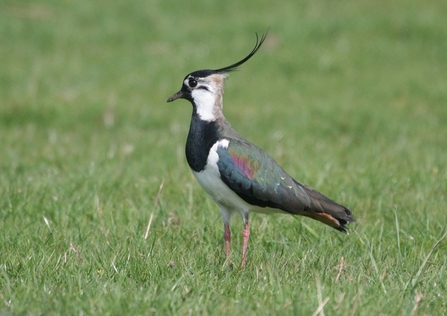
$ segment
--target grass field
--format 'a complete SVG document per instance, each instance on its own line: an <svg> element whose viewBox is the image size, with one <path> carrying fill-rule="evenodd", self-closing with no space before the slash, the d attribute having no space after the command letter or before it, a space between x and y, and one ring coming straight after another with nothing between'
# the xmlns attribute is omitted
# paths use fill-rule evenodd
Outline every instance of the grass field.
<svg viewBox="0 0 447 316"><path fill-rule="evenodd" d="M250 1L91 1L0 1L0 315L267 315L446 315L447 307L447 37L445 1L290 1L286 2ZM270 35L260 52L226 82L225 114L238 132L270 153L290 174L352 209L357 220L347 236L317 222L289 216L251 215L252 231L246 269L239 269L242 222L239 217L233 220L232 264L224 265L223 226L218 209L199 188L186 163L184 149L192 106L184 100L167 105L166 99L180 88L183 77L192 70L223 67L244 57L255 44L255 32L262 33L270 26ZM152 211L154 216L146 240L144 236Z"/></svg>

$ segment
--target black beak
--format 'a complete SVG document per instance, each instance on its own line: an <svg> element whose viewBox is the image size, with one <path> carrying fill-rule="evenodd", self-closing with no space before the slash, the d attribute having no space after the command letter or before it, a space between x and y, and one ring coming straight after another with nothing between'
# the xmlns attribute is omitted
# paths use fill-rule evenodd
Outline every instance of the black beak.
<svg viewBox="0 0 447 316"><path fill-rule="evenodd" d="M177 100L175 99L184 98L185 95L183 91L181 90L179 91L170 97L168 98L167 102L171 102Z"/></svg>

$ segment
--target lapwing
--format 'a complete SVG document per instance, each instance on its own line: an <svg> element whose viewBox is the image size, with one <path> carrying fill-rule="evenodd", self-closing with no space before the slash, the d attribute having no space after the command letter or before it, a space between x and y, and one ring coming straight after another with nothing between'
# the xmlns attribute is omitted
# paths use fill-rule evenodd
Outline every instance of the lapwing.
<svg viewBox="0 0 447 316"><path fill-rule="evenodd" d="M205 191L220 209L224 225L225 254L228 261L230 254L230 218L239 212L244 222L241 266L244 267L246 263L248 242L250 233L249 222L249 212L270 214L275 213L284 213L309 217L332 227L342 232L347 232L347 224L355 221L350 210L325 196L314 189L297 181L286 173L280 165L269 155L257 146L240 136L231 126L223 114L223 102L224 84L229 72L233 71L250 59L259 50L267 35L267 31L260 39L256 33L256 43L252 51L243 59L229 66L213 70L208 69L191 72L184 78L181 89L166 101L171 102L180 98L188 100L193 108L191 121L186 143L186 159L196 179Z"/></svg>

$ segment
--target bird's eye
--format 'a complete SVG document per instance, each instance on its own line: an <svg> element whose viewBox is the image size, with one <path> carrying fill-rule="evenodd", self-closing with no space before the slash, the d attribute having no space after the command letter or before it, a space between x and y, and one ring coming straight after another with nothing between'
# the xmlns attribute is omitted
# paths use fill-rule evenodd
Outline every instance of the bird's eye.
<svg viewBox="0 0 447 316"><path fill-rule="evenodd" d="M192 88L196 87L197 86L197 82L194 78L190 78L188 82L188 85Z"/></svg>

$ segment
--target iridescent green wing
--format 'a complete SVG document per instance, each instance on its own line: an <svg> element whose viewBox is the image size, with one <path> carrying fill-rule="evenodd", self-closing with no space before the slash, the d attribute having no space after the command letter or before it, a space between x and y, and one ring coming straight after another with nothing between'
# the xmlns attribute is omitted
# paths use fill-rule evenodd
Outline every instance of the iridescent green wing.
<svg viewBox="0 0 447 316"><path fill-rule="evenodd" d="M228 147L218 147L217 151L219 158L217 163L220 173L222 181L227 185L244 200L249 203L261 207L266 207L277 208L290 213L296 213L311 208L311 200L301 184L293 179L267 154L258 147L247 141L238 139L230 139Z"/></svg>

